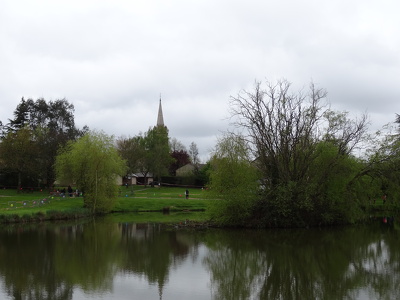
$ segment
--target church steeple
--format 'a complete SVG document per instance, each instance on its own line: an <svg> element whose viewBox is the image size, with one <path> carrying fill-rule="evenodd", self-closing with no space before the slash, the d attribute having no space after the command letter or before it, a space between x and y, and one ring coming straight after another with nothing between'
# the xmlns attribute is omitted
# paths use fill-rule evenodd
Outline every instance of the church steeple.
<svg viewBox="0 0 400 300"><path fill-rule="evenodd" d="M161 101L161 94L160 96L159 107L158 111L157 126L165 126L164 123L162 108Z"/></svg>

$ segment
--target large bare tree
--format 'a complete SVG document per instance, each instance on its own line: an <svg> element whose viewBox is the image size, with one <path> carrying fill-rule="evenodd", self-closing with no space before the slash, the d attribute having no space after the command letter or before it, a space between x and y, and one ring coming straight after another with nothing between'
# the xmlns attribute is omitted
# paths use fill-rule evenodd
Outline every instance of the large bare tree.
<svg viewBox="0 0 400 300"><path fill-rule="evenodd" d="M264 199L286 203L284 209L292 209L294 204L312 210L316 202L320 202L322 197L326 197L326 184L330 177L343 171L343 161L351 156L352 151L361 141L367 129L367 118L364 114L360 119L350 120L346 112L335 112L331 110L326 100L327 92L311 83L308 89L295 93L290 92L291 84L284 79L274 84L268 82L264 85L259 82L255 83L254 90L241 92L230 100L232 122L236 127L241 129L253 151L255 163L260 170L266 195Z"/></svg>

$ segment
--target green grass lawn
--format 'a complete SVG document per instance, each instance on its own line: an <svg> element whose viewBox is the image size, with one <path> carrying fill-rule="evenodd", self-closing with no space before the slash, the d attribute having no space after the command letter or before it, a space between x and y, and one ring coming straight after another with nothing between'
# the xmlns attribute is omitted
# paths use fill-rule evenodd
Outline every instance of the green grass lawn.
<svg viewBox="0 0 400 300"><path fill-rule="evenodd" d="M137 213L160 211L174 215L184 214L188 212L201 211L206 211L212 200L206 199L206 191L201 189L189 189L189 199L185 199L185 188L165 187L155 187L133 186L131 187L121 187L118 200L113 211L115 213L119 212L124 213L132 212ZM69 197L51 196L47 190L40 191L36 191L32 193L17 193L16 190L0 190L0 215L14 215L23 216L39 214L45 215L51 212L77 211L83 209L83 197ZM145 218L145 214L141 214L141 218Z"/></svg>
<svg viewBox="0 0 400 300"><path fill-rule="evenodd" d="M132 190L129 188L121 188L121 197L119 197L118 202L114 209L116 211L156 211L168 209L171 210L206 210L211 200L206 199L206 191L199 189L189 189L189 199L185 199L185 189L172 187L148 188L138 186L134 189L132 195Z"/></svg>

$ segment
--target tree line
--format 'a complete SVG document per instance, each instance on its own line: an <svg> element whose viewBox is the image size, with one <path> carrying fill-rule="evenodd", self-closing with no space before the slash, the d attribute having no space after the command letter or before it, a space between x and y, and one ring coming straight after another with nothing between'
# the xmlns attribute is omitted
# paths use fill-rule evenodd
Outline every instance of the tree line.
<svg viewBox="0 0 400 300"><path fill-rule="evenodd" d="M13 119L9 119L7 124L1 124L1 139L0 148L1 178L3 185L17 185L20 189L23 185L34 186L52 186L56 178L56 172L54 168L56 155L59 148L65 146L68 141L76 140L88 132L88 127L79 129L75 126L74 119L74 106L65 99L56 100L47 102L41 98L35 101L31 99L25 100L23 97L21 101L17 106L13 114Z"/></svg>
<svg viewBox="0 0 400 300"><path fill-rule="evenodd" d="M43 98L35 100L23 98L14 111L14 117L6 124L1 124L0 157L0 181L2 186L14 186L20 191L42 188L52 189L57 179L59 183L75 185L85 195L84 204L94 212L106 212L112 209L117 196L117 176L126 177L139 172L146 178L150 174L160 182L163 175L175 175L176 169L190 162L199 163L197 146L193 141L188 152L181 142L175 139L170 140L167 126L154 126L144 133L133 137L115 139L100 131L92 131L86 126L79 130L75 125L74 118L74 106L65 99L46 102Z"/></svg>
<svg viewBox="0 0 400 300"><path fill-rule="evenodd" d="M398 209L400 192L400 157L399 152L400 116L396 114L393 122L386 129L371 134L367 114L353 119L347 112L333 111L326 100L327 92L311 83L308 90L294 93L288 81L282 80L275 83L256 82L252 91L242 91L230 99L230 113L233 127L219 138L207 167L196 173L209 188L208 196L216 200L210 210L212 221L225 226L278 227L343 224L358 222L368 215L372 205L378 203ZM86 194L85 205L94 212L105 212L110 210L116 198L115 175L128 176L139 171L145 177L150 174L160 182L166 174L175 175L176 170L189 162L199 165L197 144L192 143L188 151L178 140L169 138L168 128L164 126L154 126L147 131L133 137L114 139L101 132L90 131L88 127L77 129L74 124L74 106L64 99L46 102L43 98L36 101L22 99L14 113L14 118L2 127L0 149L1 175L14 179L21 188L23 180L34 180L50 187L57 178L75 182Z"/></svg>

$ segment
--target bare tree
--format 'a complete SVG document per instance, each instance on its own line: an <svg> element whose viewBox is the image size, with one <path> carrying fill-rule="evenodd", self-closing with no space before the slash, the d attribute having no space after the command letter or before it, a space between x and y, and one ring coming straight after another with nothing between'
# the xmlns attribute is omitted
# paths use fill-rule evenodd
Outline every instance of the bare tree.
<svg viewBox="0 0 400 300"><path fill-rule="evenodd" d="M311 82L307 94L302 91L296 94L290 92L290 83L284 79L275 84L267 83L265 89L260 82L256 82L253 92L242 91L235 97L231 97L231 112L233 124L239 128L243 129L248 141L252 145L254 157L263 177L267 190L275 192L276 196L278 186L288 188L290 184L291 200L296 201L305 195L303 191L320 180L321 174L329 175L337 171L334 167L340 160L342 155L349 155L360 141L366 130L367 119L364 115L360 120L352 121L347 118L347 113L339 113L331 111L325 100L327 93L324 89L318 89ZM322 151L317 149L321 143L329 143L336 150L336 154L332 156L318 169L315 162L320 160ZM316 188L315 193L322 191Z"/></svg>
<svg viewBox="0 0 400 300"><path fill-rule="evenodd" d="M185 146L178 140L174 137L170 139L170 146L171 152L187 151Z"/></svg>
<svg viewBox="0 0 400 300"><path fill-rule="evenodd" d="M325 91L316 89L311 84L311 93L308 97L303 94L293 95L289 93L290 82L281 81L274 85L267 83L267 88L263 90L260 82L256 82L254 92L243 92L236 97L231 98L232 115L236 117L235 125L246 129L250 141L254 147L254 154L263 173L271 183L286 182L293 180L299 180L304 174L304 170L312 158L315 143L318 139L317 125L321 122L325 111L320 102L326 95Z"/></svg>
<svg viewBox="0 0 400 300"><path fill-rule="evenodd" d="M189 147L189 153L190 159L192 163L193 164L197 166L200 162L200 160L198 156L199 155L199 151L197 145L193 142L192 142Z"/></svg>

